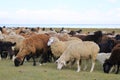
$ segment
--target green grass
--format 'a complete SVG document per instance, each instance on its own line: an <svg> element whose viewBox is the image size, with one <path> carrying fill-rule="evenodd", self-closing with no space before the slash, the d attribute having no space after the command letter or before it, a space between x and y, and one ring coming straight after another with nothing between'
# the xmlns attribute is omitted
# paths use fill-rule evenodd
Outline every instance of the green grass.
<svg viewBox="0 0 120 80"><path fill-rule="evenodd" d="M102 65L97 62L97 63L93 72L91 73L89 72L90 68L90 66L89 66L87 71L76 72L76 65L71 68L67 67L62 69L63 70L57 70L56 68L56 64L54 63L48 63L45 65L39 66L37 63L37 66L32 66L32 62L27 62L22 65L24 66L16 67L15 68L13 61L7 60L1 60L0 63L0 80L119 80L120 78L120 74L116 74L112 73L108 74L103 73L102 69Z"/></svg>
<svg viewBox="0 0 120 80"><path fill-rule="evenodd" d="M71 69L67 67L62 69L63 70L57 70L56 68L56 64L52 63L47 63L46 65L38 66L40 65L34 66L32 66L32 62L27 62L22 65L24 66L16 67L15 68L13 61L9 60L1 60L0 63L0 80L119 80L120 78L120 73L118 74L111 73L109 74L105 74L102 69L102 65L97 62L97 65L96 63L95 68L93 72L92 73L88 72L90 71L90 65L89 63L89 67L87 71L82 71L78 73L76 71L76 65L71 68ZM92 29L83 28L83 33L91 32L93 31L100 30L104 31L111 32L114 30L115 30L116 33L120 33L120 29L93 29L91 28ZM70 30L79 30L74 28L75 29L67 29Z"/></svg>

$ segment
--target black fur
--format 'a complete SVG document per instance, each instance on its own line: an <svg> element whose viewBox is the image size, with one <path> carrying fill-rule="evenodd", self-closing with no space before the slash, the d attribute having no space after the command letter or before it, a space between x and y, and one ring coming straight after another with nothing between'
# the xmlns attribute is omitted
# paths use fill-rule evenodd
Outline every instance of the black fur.
<svg viewBox="0 0 120 80"><path fill-rule="evenodd" d="M9 53L5 51L1 53L1 58L7 58L8 54Z"/></svg>
<svg viewBox="0 0 120 80"><path fill-rule="evenodd" d="M105 73L109 73L110 70L113 65L111 64L109 60L105 60L105 63L103 65L103 70Z"/></svg>
<svg viewBox="0 0 120 80"><path fill-rule="evenodd" d="M117 71L114 73L118 74L119 70L120 62L120 44L119 44L115 46L112 51L110 58L106 60L105 61L103 65L103 69L105 73L109 73L109 72L111 68L111 67L116 65L117 67Z"/></svg>
<svg viewBox="0 0 120 80"><path fill-rule="evenodd" d="M107 39L105 43L100 43L98 44L100 48L100 51L98 52L102 53L102 52L106 53L110 53L115 45L115 44L114 40L110 39L108 41Z"/></svg>
<svg viewBox="0 0 120 80"><path fill-rule="evenodd" d="M120 40L120 34L117 34L115 37L116 40Z"/></svg>
<svg viewBox="0 0 120 80"><path fill-rule="evenodd" d="M97 31L93 33L95 34L93 35L88 35L82 40L85 41L95 41L93 42L97 43L101 40L102 36L103 36L102 31Z"/></svg>
<svg viewBox="0 0 120 80"><path fill-rule="evenodd" d="M16 67L20 66L21 62L21 60L17 58L14 60L14 64Z"/></svg>
<svg viewBox="0 0 120 80"><path fill-rule="evenodd" d="M12 49L13 48L11 47L16 45L16 43L13 43L8 41L4 42L6 41L0 41L0 54L2 58L6 58L4 57L7 56L6 53L3 52L8 52L8 54L10 57L11 60L12 58L12 54L13 56L14 52Z"/></svg>

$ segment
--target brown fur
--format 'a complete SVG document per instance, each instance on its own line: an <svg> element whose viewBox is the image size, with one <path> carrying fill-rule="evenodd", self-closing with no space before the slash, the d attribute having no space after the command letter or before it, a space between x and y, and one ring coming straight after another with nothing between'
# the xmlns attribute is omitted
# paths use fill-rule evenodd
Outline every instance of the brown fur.
<svg viewBox="0 0 120 80"><path fill-rule="evenodd" d="M39 35L35 35L25 39L26 40L22 40L24 41L22 42L20 50L16 57L16 58L20 58L21 62L23 60L25 56L30 54L31 52L33 55L37 52L36 51L44 50L43 51L44 54L47 50L48 49L47 44L49 37L48 35L44 34L37 34Z"/></svg>

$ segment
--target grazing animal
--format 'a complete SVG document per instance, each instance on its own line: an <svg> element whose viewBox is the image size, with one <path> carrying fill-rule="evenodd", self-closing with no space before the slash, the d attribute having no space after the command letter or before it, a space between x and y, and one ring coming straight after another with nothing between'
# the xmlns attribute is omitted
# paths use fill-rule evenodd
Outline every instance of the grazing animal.
<svg viewBox="0 0 120 80"><path fill-rule="evenodd" d="M93 33L95 34L93 35L89 35L84 38L83 41L95 41L93 42L98 43L101 39L102 35L103 37L102 31L97 31Z"/></svg>
<svg viewBox="0 0 120 80"><path fill-rule="evenodd" d="M117 65L117 71L114 73L118 74L119 70L120 62L120 44L117 44L113 49L111 55L109 59L106 59L103 65L103 70L105 73L109 73L110 69L114 66Z"/></svg>
<svg viewBox="0 0 120 80"><path fill-rule="evenodd" d="M103 37L102 31L97 31L95 32L93 33L95 34L83 35L74 35L72 36L77 37L84 41L92 41L96 43L99 43L101 41L102 35ZM72 32L72 34L73 34L73 33Z"/></svg>
<svg viewBox="0 0 120 80"><path fill-rule="evenodd" d="M80 39L73 40L65 41L61 41L56 37L50 37L48 42L47 45L51 47L51 49L52 53L55 58L59 58L65 50L70 44L78 42L82 42L82 40Z"/></svg>
<svg viewBox="0 0 120 80"><path fill-rule="evenodd" d="M0 28L0 32L1 30L2 34L8 34L8 33L5 26L1 27Z"/></svg>
<svg viewBox="0 0 120 80"><path fill-rule="evenodd" d="M17 43L16 44L14 47L14 55L18 55L17 54L19 51L21 42L25 39L23 36L16 34L12 35L6 35L6 37L2 40L4 41L8 41L13 43Z"/></svg>
<svg viewBox="0 0 120 80"><path fill-rule="evenodd" d="M120 40L120 34L117 34L115 37L116 40Z"/></svg>
<svg viewBox="0 0 120 80"><path fill-rule="evenodd" d="M21 44L20 50L19 50L18 54L17 54L15 59L14 62L15 66L17 66L22 65L24 60L25 56L30 55L32 55L33 60L33 64L35 67L36 63L35 59L36 55L42 55L40 56L44 59L48 59L45 57L47 57L47 53L48 49L47 43L49 39L49 36L45 34L37 34L39 35L35 35L25 39L23 41Z"/></svg>
<svg viewBox="0 0 120 80"><path fill-rule="evenodd" d="M88 60L91 59L92 63L91 69L90 72L92 72L94 68L96 58L99 51L99 47L96 43L89 41L82 41L84 42L80 42L73 44L69 45L69 46L63 53L60 57L56 62L57 62L57 69L60 69L58 70L62 69L62 67L66 65L67 62L71 61L76 60L77 66L77 72L79 72L81 67L80 64L81 64L81 60L86 59L84 60Z"/></svg>
<svg viewBox="0 0 120 80"><path fill-rule="evenodd" d="M76 31L73 31L73 30L68 33L69 35L73 36L77 34L79 34L83 31L80 29Z"/></svg>
<svg viewBox="0 0 120 80"><path fill-rule="evenodd" d="M0 41L0 50L1 58L6 58L9 53L10 58L11 60L14 53L14 50L13 52L12 47L16 45L16 43L14 43L7 41Z"/></svg>
<svg viewBox="0 0 120 80"><path fill-rule="evenodd" d="M96 60L98 60L103 66L104 61L110 57L111 53L99 53L97 56Z"/></svg>
<svg viewBox="0 0 120 80"><path fill-rule="evenodd" d="M103 44L102 42L98 43L98 44L100 48L100 53L104 52L105 53L111 53L112 50L115 45L115 44L114 40L110 39L106 40Z"/></svg>

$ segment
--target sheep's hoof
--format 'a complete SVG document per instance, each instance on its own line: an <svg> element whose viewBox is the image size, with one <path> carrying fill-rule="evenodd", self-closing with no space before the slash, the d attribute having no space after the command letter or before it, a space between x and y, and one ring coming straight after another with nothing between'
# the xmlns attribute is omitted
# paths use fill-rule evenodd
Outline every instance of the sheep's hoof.
<svg viewBox="0 0 120 80"><path fill-rule="evenodd" d="M75 71L78 72L80 72L80 70Z"/></svg>
<svg viewBox="0 0 120 80"><path fill-rule="evenodd" d="M41 64L40 62L39 66L43 65Z"/></svg>
<svg viewBox="0 0 120 80"><path fill-rule="evenodd" d="M118 74L118 72L114 73L117 74Z"/></svg>
<svg viewBox="0 0 120 80"><path fill-rule="evenodd" d="M33 64L33 66L36 66L36 64Z"/></svg>
<svg viewBox="0 0 120 80"><path fill-rule="evenodd" d="M91 74L93 71L90 71Z"/></svg>

